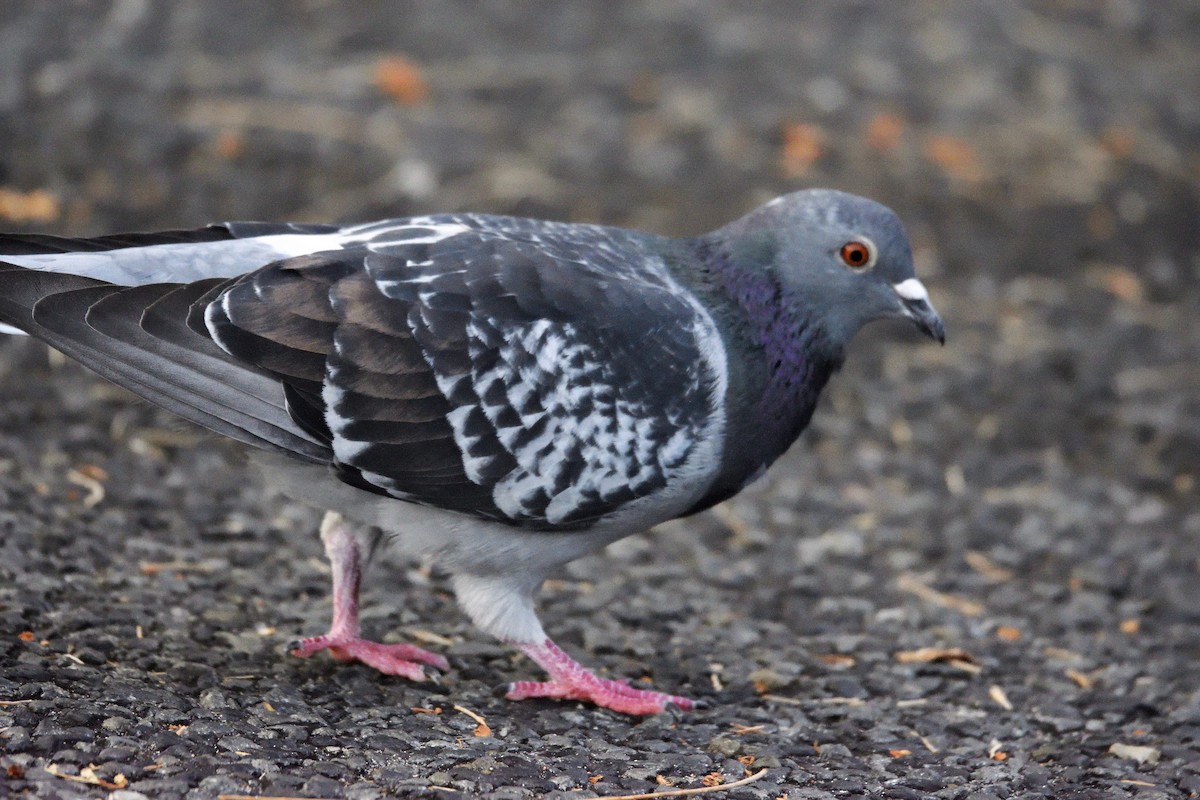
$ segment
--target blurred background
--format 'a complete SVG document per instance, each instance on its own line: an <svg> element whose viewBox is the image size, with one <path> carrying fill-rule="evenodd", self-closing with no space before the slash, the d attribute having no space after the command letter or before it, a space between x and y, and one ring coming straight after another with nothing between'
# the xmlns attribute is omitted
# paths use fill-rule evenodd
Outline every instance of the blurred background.
<svg viewBox="0 0 1200 800"><path fill-rule="evenodd" d="M832 793L829 774L867 788L895 780L920 795L953 786L1001 793L1099 786L1144 797L1198 791L1200 567L1200 6L1189 0L1027 0L1023 2L466 2L5 2L0 21L0 227L79 236L230 220L349 221L464 209L615 224L680 235L704 232L783 192L820 185L868 195L894 207L911 230L920 273L949 327L943 350L898 325L864 331L802 440L763 482L720 510L577 563L545 593L547 628L624 675L653 664L656 681L719 695L722 707L761 710L776 794L801 780ZM272 669L283 640L253 633L256 624L319 627L321 574L304 560L318 552L307 512L269 505L221 460L218 445L181 450L158 416L24 341L0 349L0 486L8 497L0 543L0 612L9 660L36 662L8 630L102 638L116 610L96 608L93 583L49 580L64 570L116 582L151 622L174 607L157 660L218 658L189 651L212 615L246 634L244 672ZM441 602L400 623L436 628L472 656L458 689L468 695L512 665ZM263 588L253 571L187 575L167 587L149 573L122 576L121 564L240 558L272 565L280 586ZM897 663L895 651L930 645L964 647L983 678L936 663L917 669ZM402 563L378 598L377 625L397 625L397 604L421 605ZM238 596L264 592L295 602L298 581L312 590L311 608L267 612ZM864 709L770 705L763 694L850 698ZM995 771L947 781L940 769L979 758ZM1154 762L1107 755L1114 742L1157 748ZM604 716L605 738L642 751L633 732ZM387 684L391 703L423 703L420 688ZM886 697L926 701L919 725ZM560 708L499 706L492 713L555 716ZM69 624L53 615L91 604L96 618ZM971 730L954 728L962 708L987 711ZM839 741L847 750L815 755L808 741ZM36 532L50 522L77 532L46 540ZM653 787L653 772L604 786ZM64 685L50 666L28 685ZM269 528L266 539L229 531ZM931 769L932 789L911 781ZM1025 754L1007 766L994 752ZM8 724L37 730L38 717Z"/></svg>

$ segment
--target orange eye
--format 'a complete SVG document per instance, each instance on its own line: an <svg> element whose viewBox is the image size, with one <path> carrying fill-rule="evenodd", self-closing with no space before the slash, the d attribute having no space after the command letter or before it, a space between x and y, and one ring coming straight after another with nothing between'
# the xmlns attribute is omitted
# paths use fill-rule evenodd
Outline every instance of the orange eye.
<svg viewBox="0 0 1200 800"><path fill-rule="evenodd" d="M840 251L840 255L844 263L848 266L856 269L860 269L869 266L873 260L872 255L872 250L868 244L860 241L853 241L844 245Z"/></svg>

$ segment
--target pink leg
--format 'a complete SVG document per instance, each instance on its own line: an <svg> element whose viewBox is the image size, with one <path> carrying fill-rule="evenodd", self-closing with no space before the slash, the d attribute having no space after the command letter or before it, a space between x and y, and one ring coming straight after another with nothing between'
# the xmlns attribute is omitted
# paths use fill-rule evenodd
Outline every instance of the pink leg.
<svg viewBox="0 0 1200 800"><path fill-rule="evenodd" d="M670 704L685 710L692 710L696 704L690 699L658 692L633 688L623 681L601 679L573 659L548 638L540 643L515 644L519 649L549 673L550 680L546 682L521 681L510 684L507 697L513 700L536 698L568 699L590 701L596 705L630 715L646 715L660 713Z"/></svg>
<svg viewBox="0 0 1200 800"><path fill-rule="evenodd" d="M359 661L385 674L401 676L418 682L426 679L422 664L448 671L449 665L443 656L406 644L382 644L361 639L360 633L358 597L362 574L362 546L339 514L328 512L322 522L321 535L333 572L333 618L329 631L324 635L303 639L292 646L290 651L294 656L307 657L326 649L338 661Z"/></svg>

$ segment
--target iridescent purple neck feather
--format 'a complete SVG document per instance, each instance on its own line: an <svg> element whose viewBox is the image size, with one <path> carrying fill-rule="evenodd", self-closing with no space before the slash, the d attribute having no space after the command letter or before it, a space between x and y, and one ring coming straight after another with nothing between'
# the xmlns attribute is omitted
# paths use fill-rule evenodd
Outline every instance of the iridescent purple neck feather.
<svg viewBox="0 0 1200 800"><path fill-rule="evenodd" d="M735 262L722 254L711 262L719 286L744 315L752 342L764 353L768 376L756 409L759 424L777 431L786 431L787 445L807 425L819 394L831 373L840 363L840 354L826 352L824 338L814 322L792 298L788 298L774 276L760 265L750 268Z"/></svg>
<svg viewBox="0 0 1200 800"><path fill-rule="evenodd" d="M813 312L801 298L790 296L769 267L773 256L768 252L743 252L745 242L707 236L696 241L695 261L704 265L703 276L695 288L706 296L724 336L728 354L729 390L726 399L727 412L721 474L692 512L705 509L739 492L787 450L809 422L820 392L831 374L841 365L842 350L829 341Z"/></svg>

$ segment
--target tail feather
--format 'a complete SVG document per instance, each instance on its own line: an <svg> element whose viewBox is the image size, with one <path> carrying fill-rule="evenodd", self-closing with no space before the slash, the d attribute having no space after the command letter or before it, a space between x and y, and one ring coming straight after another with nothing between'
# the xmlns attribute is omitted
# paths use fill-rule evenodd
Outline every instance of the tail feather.
<svg viewBox="0 0 1200 800"><path fill-rule="evenodd" d="M206 334L188 327L186 314L171 324L161 312L182 300L208 295L220 281L207 281L199 285L163 284L123 287L89 277L0 265L0 321L21 329L74 358L102 376L157 405L203 427L258 448L276 450L315 463L327 463L332 455L326 443L317 441L288 416L284 388L278 380L225 354ZM149 311L158 303L165 303L156 313ZM154 321L150 328L143 325L144 318ZM158 335L149 328L169 335Z"/></svg>

